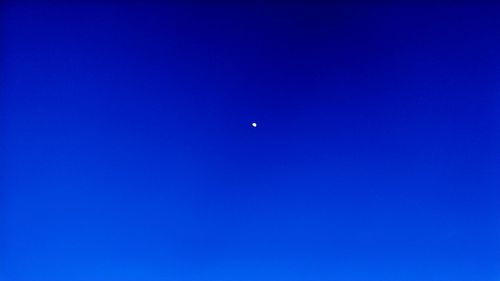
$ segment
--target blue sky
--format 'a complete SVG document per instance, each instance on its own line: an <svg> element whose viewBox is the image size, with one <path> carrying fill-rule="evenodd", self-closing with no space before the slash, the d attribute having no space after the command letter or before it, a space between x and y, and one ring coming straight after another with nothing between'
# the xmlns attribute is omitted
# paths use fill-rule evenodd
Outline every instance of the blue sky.
<svg viewBox="0 0 500 281"><path fill-rule="evenodd" d="M426 5L264 4L140 4L115 2L84 4L9 2L3 6L2 61L2 140L4 151L2 170L2 276L9 281L221 281L225 280L356 281L500 281L500 176L500 98L500 19L497 5Z"/></svg>

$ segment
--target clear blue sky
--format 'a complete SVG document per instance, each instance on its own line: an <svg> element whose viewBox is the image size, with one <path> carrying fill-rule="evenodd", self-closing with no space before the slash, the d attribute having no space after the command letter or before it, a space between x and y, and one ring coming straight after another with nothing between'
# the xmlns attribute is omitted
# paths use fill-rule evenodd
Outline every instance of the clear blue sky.
<svg viewBox="0 0 500 281"><path fill-rule="evenodd" d="M64 4L47 1L41 4L13 1L2 6L1 60L2 134L0 261L0 280L16 281L500 281L500 5L397 5L383 2L379 5L273 4L160 4L121 4L110 0L103 4Z"/></svg>

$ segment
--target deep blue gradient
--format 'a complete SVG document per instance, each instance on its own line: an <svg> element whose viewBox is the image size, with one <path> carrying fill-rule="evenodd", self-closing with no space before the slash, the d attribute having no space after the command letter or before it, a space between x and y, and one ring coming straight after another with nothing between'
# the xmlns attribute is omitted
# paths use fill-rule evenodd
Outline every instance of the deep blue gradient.
<svg viewBox="0 0 500 281"><path fill-rule="evenodd" d="M1 249L1 281L482 281L500 281L500 5L334 5L276 4L234 5L222 4L202 5L113 3L101 4L11 3L2 7L2 124Z"/></svg>

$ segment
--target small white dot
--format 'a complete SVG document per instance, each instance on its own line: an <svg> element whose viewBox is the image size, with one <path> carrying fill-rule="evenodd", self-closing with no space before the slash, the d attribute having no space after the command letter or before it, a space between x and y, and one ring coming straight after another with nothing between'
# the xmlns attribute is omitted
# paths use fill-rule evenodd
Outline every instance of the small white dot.
<svg viewBox="0 0 500 281"><path fill-rule="evenodd" d="M257 122L256 124L255 122L251 124L253 126L251 127L255 127L253 128L257 127Z"/></svg>

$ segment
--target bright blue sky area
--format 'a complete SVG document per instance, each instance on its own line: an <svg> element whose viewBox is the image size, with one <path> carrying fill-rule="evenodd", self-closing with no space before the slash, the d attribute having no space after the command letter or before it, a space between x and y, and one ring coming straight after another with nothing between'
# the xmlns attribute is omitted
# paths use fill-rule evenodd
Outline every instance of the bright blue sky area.
<svg viewBox="0 0 500 281"><path fill-rule="evenodd" d="M500 206L499 202L500 140L500 28L499 5L340 5L270 4L240 5L122 4L113 1L106 4L25 4L12 2L3 6L2 75L4 165L2 169L2 274L7 281L306 281L500 281Z"/></svg>

